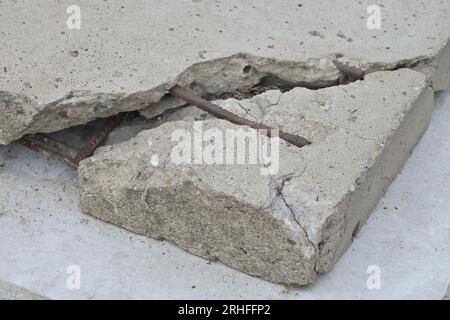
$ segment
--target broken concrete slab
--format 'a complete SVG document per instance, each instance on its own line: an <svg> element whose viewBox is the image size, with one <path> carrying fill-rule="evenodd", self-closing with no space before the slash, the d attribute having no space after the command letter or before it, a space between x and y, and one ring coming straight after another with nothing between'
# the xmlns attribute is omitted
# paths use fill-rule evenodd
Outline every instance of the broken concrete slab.
<svg viewBox="0 0 450 320"><path fill-rule="evenodd" d="M42 300L46 299L25 289L12 284L1 281L0 282L0 300Z"/></svg>
<svg viewBox="0 0 450 320"><path fill-rule="evenodd" d="M236 268L251 273L253 269L264 273L265 264L276 259L266 247L269 243L276 243L283 248L281 255L292 263L289 268L297 268L301 270L311 270L314 252L290 215L282 217L290 221L286 226L280 223L279 219L271 215L263 207L270 207L270 195L274 192L270 177L260 175L260 166L214 166L213 172L206 166L199 166L193 170L181 166L171 167L171 150L170 137L174 130L188 130L192 133L192 122L172 122L152 130L139 134L137 138L130 140L131 144L126 143L103 148L114 151L97 162L97 158L83 164L80 170L82 185L82 195L81 208L97 217L139 233L158 238L171 240L193 253L214 259L227 261ZM283 162L280 166L288 172L294 171L298 153L296 149L282 145ZM208 120L204 122L203 129L225 130L240 128L222 120ZM161 167L149 171L139 164L153 166L146 157L151 156L149 142L155 145ZM309 282L311 274L300 270L297 274L298 281ZM118 162L109 157L116 157L117 145L120 149L122 156ZM100 184L108 188L111 193L109 198L104 197L105 189L101 189ZM120 171L110 172L106 163L116 166ZM122 172L119 163L128 163L129 168ZM285 266L277 271L279 279L286 270ZM148 205L138 202L142 196ZM258 260L258 255L262 255L266 262ZM230 196L230 192L236 193L236 199ZM152 206L152 213L147 211L147 206ZM112 174L107 182L106 172ZM249 256L242 254L250 249ZM122 192L128 193L126 201ZM153 210L159 211L158 215L153 215ZM113 183L116 179L124 184ZM99 184L93 183L92 179L98 180ZM216 246L221 246L222 250L217 251ZM132 163L132 159L136 159L139 163ZM247 180L237 178L243 175ZM263 234L265 239L259 237Z"/></svg>
<svg viewBox="0 0 450 320"><path fill-rule="evenodd" d="M313 283L318 273L328 272L350 244L400 169L427 126L433 103L433 93L423 74L407 69L397 71L372 73L364 80L347 85L316 90L297 88L285 93L271 91L246 101L230 100L220 103L224 107L291 133L311 138L312 145L299 149L281 140L279 147L279 170L271 175L262 175L261 164L232 165L220 164L176 164L171 157L178 144L170 137L179 129L194 135L202 124L203 133L210 129L218 130L235 129L243 136L242 128L221 120L208 120L201 122L174 122L140 133L136 138L124 143L99 149L94 156L80 163L81 209L101 219L141 234L171 241L193 254L220 261L242 271L274 282L299 285Z"/></svg>
<svg viewBox="0 0 450 320"><path fill-rule="evenodd" d="M261 82L276 82L280 85L315 87L333 86L342 75L331 62L337 58L361 65L369 72L407 67L424 71L436 90L447 88L450 80L450 49L449 40L450 4L445 1L428 3L418 0L402 0L380 6L380 25L368 29L367 24L373 14L367 12L372 3L368 0L356 2L349 0L334 1L326 4L312 0L299 1L259 1L255 3L235 0L210 2L202 1L125 1L108 3L100 0L78 1L75 7L47 0L36 3L21 0L0 3L0 35L3 46L0 52L0 144L10 143L26 134L55 131L125 111L142 109L150 105L155 108L169 86L175 82L190 86L205 97L216 96L238 89L245 89ZM77 9L81 12L80 29L72 28Z"/></svg>

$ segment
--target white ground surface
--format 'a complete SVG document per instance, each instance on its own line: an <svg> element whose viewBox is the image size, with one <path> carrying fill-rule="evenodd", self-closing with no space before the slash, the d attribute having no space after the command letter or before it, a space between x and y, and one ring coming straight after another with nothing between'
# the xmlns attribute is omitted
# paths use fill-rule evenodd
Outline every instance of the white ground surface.
<svg viewBox="0 0 450 320"><path fill-rule="evenodd" d="M437 94L437 103L431 125L400 175L392 185L365 227L331 273L321 276L316 284L308 288L290 289L251 277L219 264L190 255L168 243L145 238L97 220L80 212L77 205L78 195L77 172L57 162L48 160L20 146L0 146L0 280L18 285L43 296L53 299L153 298L226 299L244 298L257 299L301 299L330 298L361 299L398 298L441 299L450 283L450 92ZM381 271L381 290L368 290L366 283L369 276L366 272L369 265L377 265ZM67 288L67 267L77 265L81 270L81 287L78 291Z"/></svg>

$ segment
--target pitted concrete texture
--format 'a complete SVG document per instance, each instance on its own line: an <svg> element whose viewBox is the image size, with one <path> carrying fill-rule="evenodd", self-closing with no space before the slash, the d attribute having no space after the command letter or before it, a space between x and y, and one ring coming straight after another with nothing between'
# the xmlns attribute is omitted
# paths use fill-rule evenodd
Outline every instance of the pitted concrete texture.
<svg viewBox="0 0 450 320"><path fill-rule="evenodd" d="M0 300L43 300L44 298L29 291L25 289L12 284L1 281L0 282Z"/></svg>
<svg viewBox="0 0 450 320"><path fill-rule="evenodd" d="M215 1L171 0L167 1L147 0L120 1L82 0L77 2L81 15L81 29L70 30L66 23L73 20L73 15L65 12L72 2L45 0L37 2L20 0L0 2L0 141L4 145L28 133L51 132L124 111L143 109L149 105L156 109L168 86L176 82L190 86L202 96L215 96L247 88L264 81L276 82L283 85L318 88L334 85L343 75L332 62L336 58L361 66L369 72L406 67L424 71L436 91L448 87L450 79L450 49L449 40L450 3L446 1L401 0L380 5L381 15L380 29L367 29L367 21L372 14L366 11L373 1L365 0L356 2L352 0L324 1L255 1L221 0ZM180 102L172 101L169 106Z"/></svg>
<svg viewBox="0 0 450 320"><path fill-rule="evenodd" d="M206 155L212 155L211 147L205 152L202 164L177 164L172 155L179 152L179 143L172 135L183 129L194 137L211 129L225 133L226 129L234 129L238 136L244 135L243 128L221 120L206 120L202 122L170 122L151 130L141 132L137 137L125 143L101 148L90 158L82 162L79 169L81 188L81 209L97 217L141 234L160 239L168 239L191 253L222 262L244 272L275 282L296 285L306 285L315 281L317 273L328 272L350 244L391 182L396 176L428 124L433 104L433 93L423 74L407 69L372 73L366 79L348 85L317 90L297 88L285 93L271 91L246 101L229 100L219 103L224 107L290 133L304 136L312 140L312 144L300 149L281 140L279 151L279 162L265 163L265 169L277 164L278 170L269 175L262 174L262 164L237 165L208 162ZM225 142L214 151L216 156L222 149L225 156L236 151ZM205 140L216 146L209 135ZM198 143L194 138L191 145ZM195 153L188 156L198 157Z"/></svg>

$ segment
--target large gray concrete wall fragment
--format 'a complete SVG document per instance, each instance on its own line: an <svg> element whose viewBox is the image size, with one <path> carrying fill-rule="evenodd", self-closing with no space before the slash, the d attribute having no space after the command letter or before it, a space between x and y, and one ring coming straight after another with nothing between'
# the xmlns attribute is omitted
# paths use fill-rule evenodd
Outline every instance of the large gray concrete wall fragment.
<svg viewBox="0 0 450 320"><path fill-rule="evenodd" d="M396 176L428 124L433 104L433 93L423 74L406 69L396 71L371 73L365 80L347 85L317 90L298 88L285 93L270 91L246 101L229 100L218 102L222 107L246 117L310 139L312 144L301 149L280 141L278 170L270 175L261 175L261 164L232 165L228 164L175 164L171 155L178 144L170 138L176 130L185 130L193 135L201 124L203 130L212 129L224 132L228 129L238 130L243 128L222 120L206 120L202 122L171 122L150 130L141 132L137 137L121 144L100 148L94 156L82 162L79 169L81 184L81 209L99 218L147 236L171 241L193 254L220 261L244 272L278 283L305 285L314 282L317 274L328 272L350 244L363 225L391 182Z"/></svg>

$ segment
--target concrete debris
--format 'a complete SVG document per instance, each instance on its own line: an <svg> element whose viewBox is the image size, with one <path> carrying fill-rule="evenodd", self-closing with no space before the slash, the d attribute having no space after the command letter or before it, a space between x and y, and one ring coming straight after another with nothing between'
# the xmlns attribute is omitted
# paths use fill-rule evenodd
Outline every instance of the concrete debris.
<svg viewBox="0 0 450 320"><path fill-rule="evenodd" d="M36 1L0 1L0 144L9 144L29 134L48 133L65 137L73 131L91 131L111 116L137 110L109 135L104 147L80 164L81 196L80 205L83 211L137 233L160 239L167 239L194 254L219 261L244 272L275 282L292 285L306 285L314 282L318 274L329 271L351 243L406 160L428 124L433 103L433 92L450 88L450 1L426 3L420 0L401 0L375 7L370 1L340 0L327 3L312 0L260 1L219 0L213 1L141 0L114 2L80 0L76 6L82 14L79 26L74 26L66 4L49 0ZM312 144L302 148L214 117L168 94L176 84L245 118L311 140ZM242 145L221 140L232 138L244 141ZM83 144L83 137L71 137L77 145ZM0 282L0 298L5 286Z"/></svg>
<svg viewBox="0 0 450 320"><path fill-rule="evenodd" d="M284 87L322 88L335 85L342 76L332 62L338 59L362 66L367 72L411 68L424 72L435 90L440 90L450 87L449 3L445 1L428 3L418 0L403 0L380 6L382 18L377 26L370 26L367 12L370 2L345 0L324 5L318 1L304 0L300 6L297 1L260 1L256 4L237 0L208 2L202 1L177 1L135 0L132 4L108 2L98 0L80 1L78 5L82 13L80 28L71 27L70 16L66 15L67 4L46 0L34 3L20 0L1 2L0 37L4 45L0 52L0 144L7 144L27 134L52 132L122 112L152 108L142 113L152 118L167 109L180 106L179 101L168 99L166 107L158 106L159 101L166 98L166 89L176 82L189 87L206 98L219 97L223 94L252 87L262 82Z"/></svg>
<svg viewBox="0 0 450 320"><path fill-rule="evenodd" d="M351 243L406 160L428 124L433 104L433 92L423 74L408 69L370 73L365 80L346 85L314 90L299 87L288 92L270 91L245 101L229 100L218 102L222 107L290 133L303 136L313 141L312 145L299 149L283 141L279 141L279 157L260 162L230 163L223 159L236 160L235 144L217 143L228 129L242 139L255 132L218 119L170 122L143 132L127 142L98 149L94 156L82 162L79 168L81 188L80 209L99 218L140 234L171 241L191 253L222 262L236 269L270 281L292 285L305 285L314 282L318 273L328 272ZM181 141L185 147L199 148L204 152L181 153L183 161L179 162ZM258 141L258 147L267 146L268 141Z"/></svg>

